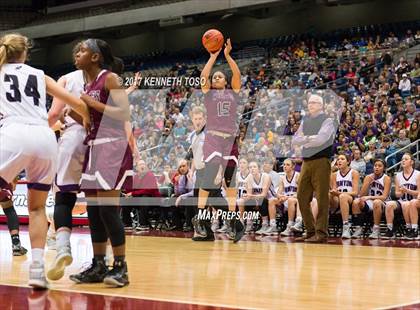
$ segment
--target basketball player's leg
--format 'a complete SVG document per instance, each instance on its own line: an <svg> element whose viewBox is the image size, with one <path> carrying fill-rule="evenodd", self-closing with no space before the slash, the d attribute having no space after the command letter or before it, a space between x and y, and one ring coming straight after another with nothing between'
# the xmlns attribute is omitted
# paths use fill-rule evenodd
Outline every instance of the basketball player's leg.
<svg viewBox="0 0 420 310"><path fill-rule="evenodd" d="M351 206L353 201L353 197L350 195L346 193L341 193L338 198L339 204L343 225L342 234L342 238L347 239L351 238L351 231L349 222L350 206Z"/></svg>
<svg viewBox="0 0 420 310"><path fill-rule="evenodd" d="M385 204L385 212L386 222L388 230L393 231L393 226L395 211L399 206L397 201L387 201Z"/></svg>
<svg viewBox="0 0 420 310"><path fill-rule="evenodd" d="M234 212L236 211L236 199L238 195L238 190L236 186L236 169L238 165L238 160L239 154L238 145L235 138L230 138L225 141L223 141L224 147L223 153L224 165L226 167L224 171L224 178L227 186L226 189L226 198L228 202L229 211Z"/></svg>
<svg viewBox="0 0 420 310"><path fill-rule="evenodd" d="M26 255L27 251L21 244L19 234L19 219L15 209L13 203L12 199L8 197L4 197L2 201L0 198L0 205L2 208L7 220L7 225L11 236L12 244L12 251L14 256L19 256ZM11 193L14 191L16 184L17 178L14 183L7 186Z"/></svg>
<svg viewBox="0 0 420 310"><path fill-rule="evenodd" d="M408 214L409 220L411 223L411 228L407 237L407 238L412 239L418 240L420 238L419 233L418 222L419 214L418 216L418 211L420 207L420 200L416 199L414 199L410 201L409 205Z"/></svg>
<svg viewBox="0 0 420 310"><path fill-rule="evenodd" d="M29 224L29 234L32 251L32 263L30 269L29 285L35 287L46 288L47 284L44 274L44 251L48 227L48 223L45 211L45 203L48 196L48 190L44 190L28 189L28 202Z"/></svg>
<svg viewBox="0 0 420 310"><path fill-rule="evenodd" d="M93 253L93 257L91 266L85 270L77 274L70 275L70 279L78 284L87 283L99 283L103 281L108 270L105 263L106 247L108 239L106 229L100 214L100 208L96 190L85 190L85 194L87 202L87 209Z"/></svg>
<svg viewBox="0 0 420 310"><path fill-rule="evenodd" d="M311 209L314 219L314 223L316 224L319 211L318 204L318 202L316 198L313 198L310 204Z"/></svg>
<svg viewBox="0 0 420 310"><path fill-rule="evenodd" d="M215 157L211 158L211 160L205 163L205 166L202 179L200 183L200 187L198 193L198 201L197 206L198 212L193 218L192 222L194 229L194 234L192 238L193 241L210 241L214 240L214 234L211 229L211 225L210 220L211 216L206 212L206 206L211 192L218 190L219 186L214 185L219 170L221 157Z"/></svg>
<svg viewBox="0 0 420 310"><path fill-rule="evenodd" d="M129 285L127 269L127 265L125 260L126 256L125 235L124 226L121 217L119 216L120 194L120 190L110 190L108 191L99 191L98 196L100 205L99 208L99 212L107 234L107 236L111 243L114 260L113 269L107 273L104 279L105 284L115 287L121 287ZM105 246L105 252L103 252L103 243L100 248L101 254L106 255L106 243ZM106 199L102 203L102 198Z"/></svg>
<svg viewBox="0 0 420 310"><path fill-rule="evenodd" d="M71 252L70 239L72 228L72 211L77 199L76 193L68 192L57 192L55 196L55 204L53 217L53 221L50 225L50 229L54 226L55 230L56 248L57 254L53 263L47 273L47 277L51 280L58 280L63 277L65 268L71 264L73 260Z"/></svg>
<svg viewBox="0 0 420 310"><path fill-rule="evenodd" d="M281 234L283 236L289 236L293 235L293 233L292 228L295 223L296 210L298 203L297 198L293 197L289 197L284 203L284 208L288 215L288 220L286 228Z"/></svg>
<svg viewBox="0 0 420 310"><path fill-rule="evenodd" d="M277 228L276 215L275 213L270 216L269 209L269 200L265 197L260 205L260 211L262 218L267 217L268 223L268 228L262 233L265 235L278 235L279 232Z"/></svg>
<svg viewBox="0 0 420 310"><path fill-rule="evenodd" d="M371 239L376 239L380 238L380 222L384 205L383 201L379 199L375 199L374 201L373 199L373 210L372 208L373 214L373 227L372 232L369 237Z"/></svg>
<svg viewBox="0 0 420 310"><path fill-rule="evenodd" d="M277 212L277 206L276 208L277 203L277 199L275 198L272 198L268 199L268 211L270 222L270 226L274 225L277 226L276 222Z"/></svg>
<svg viewBox="0 0 420 310"><path fill-rule="evenodd" d="M302 215L300 210L299 201L297 201L296 208L296 213L295 224L291 227L291 231L294 233L298 233L299 234L303 232L303 222Z"/></svg>
<svg viewBox="0 0 420 310"><path fill-rule="evenodd" d="M361 238L363 234L362 221L361 217L362 211L363 207L364 209L365 203L359 198L355 198L352 204L352 215L353 213L352 222L353 227L354 225L355 230L352 236L354 238Z"/></svg>
<svg viewBox="0 0 420 310"><path fill-rule="evenodd" d="M81 176L83 163L80 158L84 158L86 151L86 147L83 143L86 134L84 128L76 125L66 129L59 142L59 148L57 162L58 169L55 180L55 203L53 217L53 221L51 221L49 232L53 227L55 230L55 242L57 254L53 263L47 274L48 278L52 280L58 280L63 276L65 267L72 263L72 258L70 240L72 229L72 215L77 198L77 193ZM49 237L46 242L49 243Z"/></svg>
<svg viewBox="0 0 420 310"><path fill-rule="evenodd" d="M237 206L239 210L241 217L242 219L245 211L245 203L246 201L242 198L238 198L236 204L237 202Z"/></svg>
<svg viewBox="0 0 420 310"><path fill-rule="evenodd" d="M339 202L339 206L341 213L343 223L348 223L350 211L350 207L353 201L353 197L350 195L346 193L341 193L339 197L338 196Z"/></svg>
<svg viewBox="0 0 420 310"><path fill-rule="evenodd" d="M329 197L329 205L330 209L334 210L338 208L339 206L339 197L330 194Z"/></svg>
<svg viewBox="0 0 420 310"><path fill-rule="evenodd" d="M236 203L237 191L235 174L237 163L237 157L233 155L228 155L233 159L229 160L226 164L227 164L226 168L224 172L224 178L226 185L226 192L229 208L229 213L232 215L231 226L233 234L233 240L235 244L237 242L244 236L246 228L242 221L235 216L234 214L236 210ZM268 217L268 201L266 206L267 212Z"/></svg>

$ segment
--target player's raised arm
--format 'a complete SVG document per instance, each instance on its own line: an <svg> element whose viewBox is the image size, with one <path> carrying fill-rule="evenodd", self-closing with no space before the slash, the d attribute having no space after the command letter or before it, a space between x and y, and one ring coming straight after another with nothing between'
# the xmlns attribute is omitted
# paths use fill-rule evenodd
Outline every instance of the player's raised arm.
<svg viewBox="0 0 420 310"><path fill-rule="evenodd" d="M73 96L66 90L58 84L55 80L50 77L46 75L45 77L46 87L47 93L54 97L56 97L64 102L74 109L75 111L83 117L85 123L90 120L88 108L85 103L81 100Z"/></svg>
<svg viewBox="0 0 420 310"><path fill-rule="evenodd" d="M204 81L204 85L202 82L201 88L204 93L206 93L210 90L211 86L210 75L212 69L221 50L221 49L213 53L210 53L210 55L209 59L203 69L200 76Z"/></svg>
<svg viewBox="0 0 420 310"><path fill-rule="evenodd" d="M52 106L48 112L48 122L50 127L54 126L58 120L62 117L63 113L66 103L55 96L53 99ZM64 88L65 88L66 84L66 78L63 76L62 78L61 76L57 82L58 85Z"/></svg>
<svg viewBox="0 0 420 310"><path fill-rule="evenodd" d="M230 38L228 38L225 44L224 54L227 61L232 72L231 86L233 90L237 93L239 93L241 86L241 75L239 67L231 56L230 53L232 49Z"/></svg>

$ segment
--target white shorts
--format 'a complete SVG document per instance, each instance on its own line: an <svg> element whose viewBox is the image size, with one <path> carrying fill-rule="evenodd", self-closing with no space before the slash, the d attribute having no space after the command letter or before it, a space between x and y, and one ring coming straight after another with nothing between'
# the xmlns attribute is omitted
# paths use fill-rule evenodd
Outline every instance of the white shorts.
<svg viewBox="0 0 420 310"><path fill-rule="evenodd" d="M373 200L367 200L365 203L365 204L369 209L369 211L373 211ZM386 206L386 202L382 202L382 208L385 208Z"/></svg>
<svg viewBox="0 0 420 310"><path fill-rule="evenodd" d="M86 151L87 145L83 144L86 136L86 130L80 125L76 123L64 130L64 132L59 141L58 146L57 173L54 185L54 192L79 192L79 185L82 173L83 164Z"/></svg>
<svg viewBox="0 0 420 310"><path fill-rule="evenodd" d="M288 202L287 200L283 203L284 209L285 211L288 210ZM316 203L317 203L317 201L315 197L314 196L311 202L311 204ZM296 199L298 198L296 197L295 197Z"/></svg>
<svg viewBox="0 0 420 310"><path fill-rule="evenodd" d="M5 186L5 183L11 183L22 170L25 170L26 176L28 183L28 189L34 189L38 190L49 191L55 175L56 168L57 146L56 138L53 131L46 125L33 125L11 122L4 122L0 127L0 186Z"/></svg>

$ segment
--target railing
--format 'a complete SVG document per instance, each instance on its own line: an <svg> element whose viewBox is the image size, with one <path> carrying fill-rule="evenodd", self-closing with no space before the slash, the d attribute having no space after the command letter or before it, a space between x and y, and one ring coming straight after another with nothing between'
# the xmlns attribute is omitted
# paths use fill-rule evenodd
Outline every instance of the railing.
<svg viewBox="0 0 420 310"><path fill-rule="evenodd" d="M405 152L409 152L414 146L416 150L413 155L414 156L416 157L417 161L419 160L419 156L420 152L419 147L420 139L417 140L404 147L399 149L393 153L385 157L385 162L387 162L391 157L395 156L400 153ZM400 165L401 161L399 161L399 162L387 168L386 171L387 173L391 170L395 168L399 165Z"/></svg>

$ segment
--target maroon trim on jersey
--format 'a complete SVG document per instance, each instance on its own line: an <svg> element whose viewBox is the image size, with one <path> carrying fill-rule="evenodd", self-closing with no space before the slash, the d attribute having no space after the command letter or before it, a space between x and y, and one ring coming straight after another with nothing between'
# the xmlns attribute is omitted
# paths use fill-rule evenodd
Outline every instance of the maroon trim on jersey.
<svg viewBox="0 0 420 310"><path fill-rule="evenodd" d="M402 175L405 181L407 181L411 178L414 173L414 169L413 169L409 177L407 178L406 178L403 170Z"/></svg>
<svg viewBox="0 0 420 310"><path fill-rule="evenodd" d="M350 168L348 172L344 175L340 172L342 171L339 171L339 172L342 178L343 176L343 178L346 177L349 173L349 171L350 173L352 169Z"/></svg>
<svg viewBox="0 0 420 310"><path fill-rule="evenodd" d="M0 188L3 188L8 189L9 187L9 183L4 179L0 176Z"/></svg>
<svg viewBox="0 0 420 310"><path fill-rule="evenodd" d="M256 185L260 185L260 183L262 180L263 174L262 173L258 173L260 174L259 182L256 182L255 177L253 176L252 175L253 179L253 180Z"/></svg>
<svg viewBox="0 0 420 310"><path fill-rule="evenodd" d="M379 177L376 177L374 173L373 176L374 174L374 180L376 180L381 179L384 175L386 173L382 173Z"/></svg>
<svg viewBox="0 0 420 310"><path fill-rule="evenodd" d="M285 174L286 180L289 184L290 183L293 181L296 171L293 171L293 174L291 179L289 180L286 173L286 176Z"/></svg>

